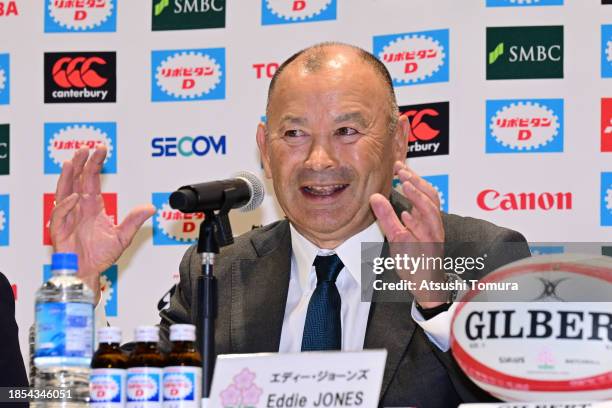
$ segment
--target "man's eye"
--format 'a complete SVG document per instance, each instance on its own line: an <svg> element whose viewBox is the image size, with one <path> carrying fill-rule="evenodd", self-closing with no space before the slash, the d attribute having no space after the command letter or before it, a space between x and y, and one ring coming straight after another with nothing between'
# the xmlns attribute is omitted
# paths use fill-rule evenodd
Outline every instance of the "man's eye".
<svg viewBox="0 0 612 408"><path fill-rule="evenodd" d="M304 136L304 132L300 130L294 129L292 130L288 130L284 132L284 136L289 138L293 138L297 137Z"/></svg>
<svg viewBox="0 0 612 408"><path fill-rule="evenodd" d="M336 134L340 136L348 136L357 135L359 132L356 130L352 128L348 127L342 127L336 130Z"/></svg>

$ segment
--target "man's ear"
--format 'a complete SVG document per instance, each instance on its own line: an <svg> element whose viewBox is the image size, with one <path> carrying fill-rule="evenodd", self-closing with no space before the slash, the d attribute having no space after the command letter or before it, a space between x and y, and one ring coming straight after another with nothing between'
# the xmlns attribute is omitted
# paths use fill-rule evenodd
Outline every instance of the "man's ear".
<svg viewBox="0 0 612 408"><path fill-rule="evenodd" d="M410 124L408 118L404 115L400 115L397 124L394 136L394 141L395 147L394 151L396 156L394 157L394 161L400 161L404 162L407 156L408 140L410 129Z"/></svg>
<svg viewBox="0 0 612 408"><path fill-rule="evenodd" d="M270 163L269 151L267 142L266 137L266 124L261 121L258 125L256 135L256 139L260 154L260 158L267 178L272 178Z"/></svg>

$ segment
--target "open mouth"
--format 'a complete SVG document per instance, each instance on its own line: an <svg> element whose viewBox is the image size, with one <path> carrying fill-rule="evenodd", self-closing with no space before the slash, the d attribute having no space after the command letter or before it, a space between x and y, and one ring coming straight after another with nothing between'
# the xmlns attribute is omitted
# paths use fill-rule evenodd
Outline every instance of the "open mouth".
<svg viewBox="0 0 612 408"><path fill-rule="evenodd" d="M312 196L323 197L327 197L336 195L345 190L350 184L334 184L332 185L310 185L301 187L302 193Z"/></svg>

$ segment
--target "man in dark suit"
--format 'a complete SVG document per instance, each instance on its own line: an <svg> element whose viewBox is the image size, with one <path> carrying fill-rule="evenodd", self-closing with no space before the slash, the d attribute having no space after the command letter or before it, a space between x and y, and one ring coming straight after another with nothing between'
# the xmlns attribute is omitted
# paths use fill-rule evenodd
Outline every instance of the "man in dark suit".
<svg viewBox="0 0 612 408"><path fill-rule="evenodd" d="M0 272L0 325L3 329L3 333L0 337L0 387L23 387L28 385L26 373L19 345L18 334L18 327L15 320L15 301L10 283L4 275Z"/></svg>
<svg viewBox="0 0 612 408"><path fill-rule="evenodd" d="M488 399L460 371L449 353L450 319L455 307L453 290L439 291L435 297L427 290L412 290L405 302L361 301L360 242L389 243L391 253L406 244L438 243L428 256L464 256L488 254L487 270L530 254L521 234L478 220L441 213L437 190L405 165L409 124L399 113L390 76L383 64L365 50L342 44L320 44L297 53L279 67L269 87L266 124L259 124L256 137L266 175L273 180L276 198L288 218L239 236L234 244L224 249L215 262L219 304L215 341L216 353L284 352L318 350L360 350L364 348L384 348L389 350L380 401L387 406L453 407L462 402ZM87 149L78 151L72 161L65 163L58 183L56 207L51 218L51 234L57 251L79 251L77 244L93 250L80 250L80 274L96 289L98 275L120 256L141 224L155 211L149 205L133 210L122 224L114 228L104 213L99 177L106 150L100 146L89 159ZM162 336L167 341L167 329L171 323L195 322L195 280L200 273L201 261L192 246L184 256L180 269L181 281L171 298L170 308L162 313ZM443 284L456 277L439 270L419 269L417 279ZM458 242L479 242L473 253L452 245ZM400 178L402 195L392 191L392 177ZM412 281L416 277L401 271L399 278ZM519 244L509 249L502 244L514 241Z"/></svg>

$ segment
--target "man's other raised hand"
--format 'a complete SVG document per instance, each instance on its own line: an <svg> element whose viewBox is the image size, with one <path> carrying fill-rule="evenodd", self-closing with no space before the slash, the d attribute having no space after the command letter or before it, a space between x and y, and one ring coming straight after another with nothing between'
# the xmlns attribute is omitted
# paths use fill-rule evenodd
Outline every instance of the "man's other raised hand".
<svg viewBox="0 0 612 408"><path fill-rule="evenodd" d="M115 225L105 212L104 203L101 191L100 175L107 152L105 145L98 145L90 156L88 148L82 148L76 151L72 159L64 162L57 185L55 197L56 205L51 214L50 225L50 234L55 252L73 252L78 255L79 263L78 276L94 291L96 303L100 295L99 277L101 273L115 263L129 245L138 230L146 220L154 214L155 208L151 205L145 205L134 208L119 225Z"/></svg>

